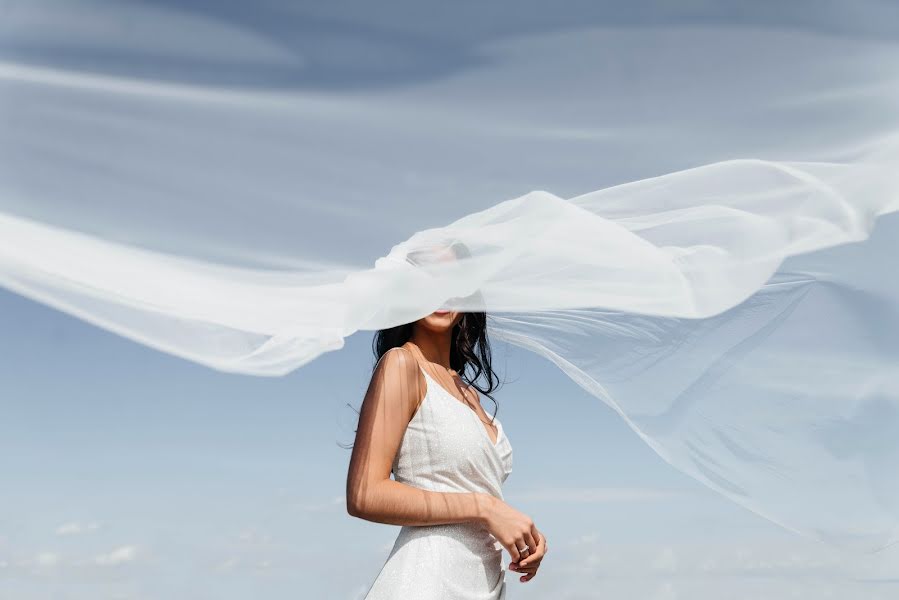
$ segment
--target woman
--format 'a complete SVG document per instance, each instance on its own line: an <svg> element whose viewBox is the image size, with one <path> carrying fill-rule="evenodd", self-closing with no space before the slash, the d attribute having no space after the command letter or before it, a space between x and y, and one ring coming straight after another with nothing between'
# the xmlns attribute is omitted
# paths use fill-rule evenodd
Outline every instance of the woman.
<svg viewBox="0 0 899 600"><path fill-rule="evenodd" d="M365 598L369 600L390 599L505 599L505 571L502 566L502 547L511 555L510 570L521 573L520 581L530 581L536 574L547 548L546 539L528 516L503 501L501 487L512 468L512 447L498 419L487 418L476 389L489 396L495 386L486 331L486 314L439 310L415 322L380 331L376 338L377 363L362 405L347 481L348 514L375 522L402 525L393 548ZM489 384L482 390L472 383L484 374ZM470 365L476 374L468 381L463 376Z"/></svg>

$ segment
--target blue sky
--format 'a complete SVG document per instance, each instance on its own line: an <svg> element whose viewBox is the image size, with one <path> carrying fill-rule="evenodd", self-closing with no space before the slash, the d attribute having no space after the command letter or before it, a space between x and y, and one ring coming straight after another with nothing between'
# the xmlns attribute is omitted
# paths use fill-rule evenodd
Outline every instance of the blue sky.
<svg viewBox="0 0 899 600"><path fill-rule="evenodd" d="M4 598L234 599L252 597L357 598L382 565L398 528L359 520L346 515L343 497L349 453L337 444L351 442L355 416L371 372L370 332L358 332L345 346L280 379L225 374L156 352L16 295L0 292L0 376L3 382L0 454L5 481L0 499L0 590ZM499 412L514 448L514 467L505 487L506 501L531 515L550 540L551 550L539 577L524 585L509 576L515 598L720 598L890 598L899 590L897 582L885 581L896 561L852 558L789 533L722 498L665 464L608 409L541 358L499 343L494 351L497 369L507 383L498 393ZM858 577L880 578L876 584Z"/></svg>
<svg viewBox="0 0 899 600"><path fill-rule="evenodd" d="M786 53L811 66L822 47L813 33L871 45L895 41L899 11L891 2L777 2L578 2L565 12L545 3L444 4L435 19L410 2L369 5L218 1L138 3L42 2L39 20L27 21L26 3L0 0L9 18L0 28L0 60L31 66L23 90L58 67L108 76L76 80L75 92L117 89L119 75L142 77L141 65L153 71L164 106L167 99L249 91L281 89L301 99L288 122L276 111L252 117L271 135L248 136L237 126L222 129L218 109L183 110L185 131L210 133L189 141L190 162L165 152L171 140L124 112L115 116L144 134L140 145L102 176L71 177L82 185L77 203L54 205L45 161L20 165L16 133L40 132L47 114L15 106L29 122L0 145L0 183L19 182L32 204L0 186L0 208L50 218L60 207L88 229L122 181L114 179L136 165L167 174L166 185L127 190L134 209L206 193L213 173L223 212L238 206L264 180L272 207L284 200L321 202L319 220L258 222L255 215L192 222L199 240L231 240L257 258L307 250L305 233L353 224L323 255L367 266L407 234L535 189L547 189L564 197L729 156L756 155L775 140L779 152L817 150L819 123L879 124L874 112L846 115L825 102L811 107L772 103L771 120L743 121L778 83L802 79L810 90L825 89L832 72L778 70ZM279 379L225 374L150 349L0 288L0 600L221 600L289 597L356 600L382 566L399 528L351 518L343 503L349 443L372 365L370 330L351 335L344 346ZM899 553L854 557L790 533L717 495L668 465L636 436L615 413L537 355L496 342L494 364L506 383L496 395L501 419L514 450L514 467L504 489L507 502L531 515L552 545L539 576L527 584L509 574L510 598L677 600L888 599L899 594ZM677 49L698 38L702 45L737 40L727 58L684 51L696 73L722 85L711 90L681 85ZM387 214L407 213L407 219L371 226L380 211L350 212L339 200L372 197ZM126 37L109 25L119 15L112 6L136 9ZM75 128L87 157L104 159L102 143ZM96 30L129 52L104 53L93 45ZM784 140L778 135L785 120L807 135ZM154 50L160 30L168 44L180 62ZM738 68L757 58L773 68L754 74ZM151 209L132 220L146 219L150 236L159 228ZM56 44L42 49L23 22ZM683 25L683 38L652 28ZM208 48L235 53L210 57ZM66 154L44 156L65 163Z"/></svg>

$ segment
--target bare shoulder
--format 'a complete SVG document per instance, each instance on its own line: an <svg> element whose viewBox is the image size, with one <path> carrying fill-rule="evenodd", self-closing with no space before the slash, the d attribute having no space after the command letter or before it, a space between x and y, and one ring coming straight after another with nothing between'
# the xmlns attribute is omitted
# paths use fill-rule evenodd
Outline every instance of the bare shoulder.
<svg viewBox="0 0 899 600"><path fill-rule="evenodd" d="M387 350L379 360L372 379L372 385L385 392L387 396L393 397L406 404L411 416L418 408L423 399L426 383L417 359L411 350L401 345Z"/></svg>
<svg viewBox="0 0 899 600"><path fill-rule="evenodd" d="M418 366L417 361L411 350L403 346L399 346L388 349L381 357L378 362L378 367L375 372L382 370L386 371L385 375L391 376L398 374L409 376L414 373Z"/></svg>

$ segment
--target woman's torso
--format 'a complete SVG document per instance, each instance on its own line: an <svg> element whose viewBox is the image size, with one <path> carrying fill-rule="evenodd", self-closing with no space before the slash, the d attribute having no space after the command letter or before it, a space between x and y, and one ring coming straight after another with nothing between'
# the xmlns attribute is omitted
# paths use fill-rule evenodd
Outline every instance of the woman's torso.
<svg viewBox="0 0 899 600"><path fill-rule="evenodd" d="M502 486L512 469L513 456L511 444L499 419L493 419L497 429L495 442L491 438L479 415L443 387L419 364L425 383L425 394L407 427L392 466L392 471L397 481L427 490L445 492L484 492L502 499Z"/></svg>
<svg viewBox="0 0 899 600"><path fill-rule="evenodd" d="M497 438L493 440L478 414L442 386L418 363L425 382L425 394L408 425L394 460L392 472L396 481L418 488L438 492L482 492L502 499L502 485L512 470L512 448L499 419L494 419ZM422 526L402 526L384 567L366 598L409 597L423 598L498 599L505 597L504 569L502 563L502 547L482 523L468 522Z"/></svg>

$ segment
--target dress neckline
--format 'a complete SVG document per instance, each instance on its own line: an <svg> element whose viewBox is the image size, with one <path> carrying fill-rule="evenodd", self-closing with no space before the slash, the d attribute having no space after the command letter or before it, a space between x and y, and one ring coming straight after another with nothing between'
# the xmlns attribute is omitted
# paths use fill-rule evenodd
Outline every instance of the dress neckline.
<svg viewBox="0 0 899 600"><path fill-rule="evenodd" d="M492 448L497 449L502 439L503 433L503 429L499 419L494 417L493 420L497 427L497 437L495 443L490 434L476 411L467 406L450 392L430 375L423 367L420 362L416 361L420 369L428 381L429 389L431 382L441 391L449 396L454 403L458 404L460 408L471 414L475 419L477 426L481 431Z"/></svg>

